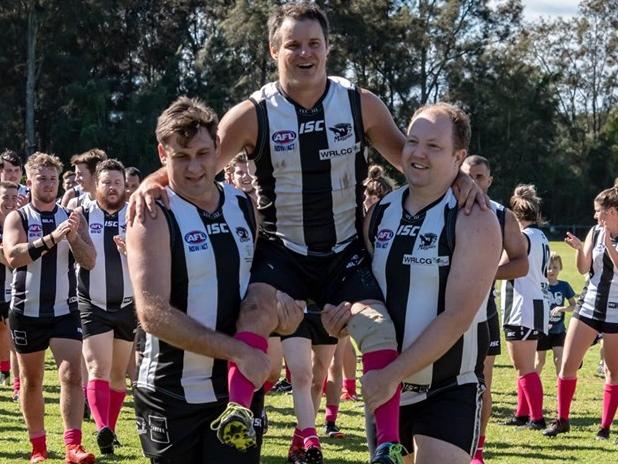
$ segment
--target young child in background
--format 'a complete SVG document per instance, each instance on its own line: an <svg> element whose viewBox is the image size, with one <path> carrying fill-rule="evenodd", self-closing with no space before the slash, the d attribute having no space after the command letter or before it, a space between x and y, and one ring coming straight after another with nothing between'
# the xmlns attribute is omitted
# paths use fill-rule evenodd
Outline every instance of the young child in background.
<svg viewBox="0 0 618 464"><path fill-rule="evenodd" d="M550 318L549 322L550 326L548 335L542 335L538 341L536 357L536 369L540 376L546 360L546 352L552 349L554 363L557 375L559 373L562 360L563 347L566 335L565 317L565 313L573 311L576 303L575 298L575 293L569 283L558 279L559 273L563 270L562 258L555 252L551 252L547 275L549 284L550 310ZM568 305L564 304L568 301Z"/></svg>

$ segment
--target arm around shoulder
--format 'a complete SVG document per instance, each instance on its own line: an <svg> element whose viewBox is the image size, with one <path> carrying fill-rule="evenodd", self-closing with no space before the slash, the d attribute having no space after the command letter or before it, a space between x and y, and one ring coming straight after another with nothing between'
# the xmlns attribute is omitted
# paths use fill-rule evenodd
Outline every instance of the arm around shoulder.
<svg viewBox="0 0 618 464"><path fill-rule="evenodd" d="M218 171L222 169L239 153L244 151L251 155L256 148L258 133L258 121L257 112L255 106L251 100L245 100L232 108L224 115L219 124L218 129L218 135L220 146L220 152L217 167Z"/></svg>
<svg viewBox="0 0 618 464"><path fill-rule="evenodd" d="M510 209L505 209L505 226L503 242L503 247L509 260L500 264L496 275L496 279L513 279L527 275L529 268L527 249L527 244L514 214Z"/></svg>

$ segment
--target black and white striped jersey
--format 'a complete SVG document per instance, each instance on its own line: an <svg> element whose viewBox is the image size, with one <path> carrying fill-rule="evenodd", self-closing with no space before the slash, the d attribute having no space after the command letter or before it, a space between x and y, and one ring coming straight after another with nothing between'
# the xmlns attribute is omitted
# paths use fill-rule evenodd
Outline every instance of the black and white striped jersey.
<svg viewBox="0 0 618 464"><path fill-rule="evenodd" d="M93 198L91 196L88 192L81 192L77 198L77 203L75 207L75 208L79 207L88 208L91 204L96 202L97 201Z"/></svg>
<svg viewBox="0 0 618 464"><path fill-rule="evenodd" d="M502 241L504 244L505 230L506 214L506 210L505 206L497 202L490 200L490 208L497 216L501 231ZM487 306L486 319L488 320L492 318L498 316L497 307L495 299L495 281L494 281L490 295L488 299Z"/></svg>
<svg viewBox="0 0 618 464"><path fill-rule="evenodd" d="M221 203L216 212L209 214L184 199L168 188L171 210L165 211L171 237L171 269L158 271L169 273L171 282L170 304L205 326L230 335L235 333L240 304L247 290L253 258L256 226L252 202L246 194L225 183L221 188ZM146 334L144 353L138 371L138 386L154 392L160 392L184 400L188 403L207 403L225 399L227 395L227 362L178 349L150 334Z"/></svg>
<svg viewBox="0 0 618 464"><path fill-rule="evenodd" d="M0 303L6 304L10 302L11 298L11 287L13 276L12 270L4 265L0 264L0 282L2 282L2 295ZM0 243L2 242L3 232L3 228L1 223L0 225Z"/></svg>
<svg viewBox="0 0 618 464"><path fill-rule="evenodd" d="M117 311L133 303L133 291L127 267L126 257L119 252L113 238L116 234L124 237L126 233L126 205L116 213L110 214L103 210L96 201L89 201L82 209L87 223L90 236L96 251L96 262L94 268L90 270L85 269L78 266L78 289L79 307L93 305L100 309L108 311Z"/></svg>
<svg viewBox="0 0 618 464"><path fill-rule="evenodd" d="M77 310L76 277L74 266L74 258L66 239L61 241L47 253L28 265L15 269L13 275L11 309L28 317L45 318L51 318L65 315ZM29 243L51 233L59 224L68 219L70 212L62 207L56 205L52 211L48 212L39 211L30 203L17 210L21 217L23 227Z"/></svg>
<svg viewBox="0 0 618 464"><path fill-rule="evenodd" d="M501 299L503 311L503 325L520 326L539 331L547 334L549 327L550 296L548 288L549 284L546 276L550 253L549 243L544 233L538 228L534 226L527 226L522 232L528 243L528 252L529 270L527 275L511 280L504 280L502 284Z"/></svg>
<svg viewBox="0 0 618 464"><path fill-rule="evenodd" d="M593 230L592 262L586 285L578 302L576 312L587 318L614 324L618 323L618 277L617 270L607 252L605 245L605 229L597 225ZM616 240L613 245L616 246Z"/></svg>
<svg viewBox="0 0 618 464"><path fill-rule="evenodd" d="M372 269L385 297L386 305L395 326L399 350L403 351L414 342L437 316L445 310L445 295L455 243L455 225L458 211L456 198L450 189L442 197L413 216L405 210L404 203L410 192L407 186L386 195L374 209L370 221L369 234L374 250ZM422 401L438 390L468 383L477 383L488 347L488 334L485 319L486 298L479 308L475 320L461 338L439 359L405 380L402 387L401 406Z"/></svg>
<svg viewBox="0 0 618 464"><path fill-rule="evenodd" d="M258 210L261 215L261 228L264 233L280 241L292 251L305 255L338 253L360 233L362 223L363 181L368 175L359 90L352 84L343 78L329 77L324 95L312 109L306 109L285 95L277 83L269 83L250 97L257 111L259 129L255 152L251 156L255 163L258 188Z"/></svg>

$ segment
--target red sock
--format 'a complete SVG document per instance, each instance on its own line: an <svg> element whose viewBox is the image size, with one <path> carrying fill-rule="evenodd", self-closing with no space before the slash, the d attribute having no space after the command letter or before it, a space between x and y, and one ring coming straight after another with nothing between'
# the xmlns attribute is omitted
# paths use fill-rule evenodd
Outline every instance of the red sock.
<svg viewBox="0 0 618 464"><path fill-rule="evenodd" d="M19 393L20 389L20 380L19 376L17 376L13 378L13 393Z"/></svg>
<svg viewBox="0 0 618 464"><path fill-rule="evenodd" d="M251 404L255 387L252 382L247 379L240 371L234 362L230 362L228 372L229 401L239 404L249 409ZM260 350L266 354L268 346L267 339L252 332L238 332L233 338L243 342L252 347Z"/></svg>
<svg viewBox="0 0 618 464"><path fill-rule="evenodd" d="M483 451L485 440L485 436L480 434L479 438L475 455L474 456L475 459L482 460L484 459L483 455Z"/></svg>
<svg viewBox="0 0 618 464"><path fill-rule="evenodd" d="M399 411L400 389L398 388L392 397L386 402L375 410L374 414L375 418L377 441L377 445L387 442L399 442ZM364 373L373 370L381 369L391 363L398 355L397 350L380 350L373 352L363 354L362 359Z"/></svg>
<svg viewBox="0 0 618 464"><path fill-rule="evenodd" d="M322 387L322 395L326 395L326 391L328 380L328 378L325 378Z"/></svg>
<svg viewBox="0 0 618 464"><path fill-rule="evenodd" d="M543 419L543 389L540 377L537 372L531 372L521 377L522 381L522 388L527 399L530 411L530 416L531 420L536 421Z"/></svg>
<svg viewBox="0 0 618 464"><path fill-rule="evenodd" d="M618 407L618 385L606 384L605 383L604 388L603 406L601 427L609 429L611 427L616 411Z"/></svg>
<svg viewBox="0 0 618 464"><path fill-rule="evenodd" d="M325 422L336 422L338 413L339 406L337 405L328 405L327 403L325 411Z"/></svg>
<svg viewBox="0 0 618 464"><path fill-rule="evenodd" d="M303 438L304 449L308 449L310 447L316 447L321 448L320 443L315 427L309 427L301 430L301 434Z"/></svg>
<svg viewBox="0 0 618 464"><path fill-rule="evenodd" d="M350 395L355 396L357 395L356 388L356 379L344 379L343 383L343 387L344 391L348 393Z"/></svg>
<svg viewBox="0 0 618 464"><path fill-rule="evenodd" d="M563 420L569 420L571 403L576 389L577 378L565 379L558 376L557 383L557 409L558 417Z"/></svg>
<svg viewBox="0 0 618 464"><path fill-rule="evenodd" d="M295 427L291 445L291 449L298 449L303 448L304 444L303 437L301 430Z"/></svg>
<svg viewBox="0 0 618 464"><path fill-rule="evenodd" d="M285 377L289 384L290 382L291 384L291 373L286 364L285 366Z"/></svg>
<svg viewBox="0 0 618 464"><path fill-rule="evenodd" d="M275 383L268 381L267 380L264 384L263 388L264 392L265 395L269 393L273 387Z"/></svg>
<svg viewBox="0 0 618 464"><path fill-rule="evenodd" d="M10 372L10 360L6 360L4 361L0 361L0 372L6 373Z"/></svg>
<svg viewBox="0 0 618 464"><path fill-rule="evenodd" d="M115 431L118 418L120 413L123 406L124 400L126 396L126 391L121 391L110 389L110 395L109 418L109 426L112 431Z"/></svg>
<svg viewBox="0 0 618 464"><path fill-rule="evenodd" d="M82 437L82 433L80 429L68 429L64 431L64 440L65 446L74 445L81 445Z"/></svg>
<svg viewBox="0 0 618 464"><path fill-rule="evenodd" d="M523 381L521 377L517 380L517 408L515 414L516 417L525 417L529 416L529 408L527 400L524 393L523 386Z"/></svg>
<svg viewBox="0 0 618 464"><path fill-rule="evenodd" d="M47 451L46 444L46 436L45 432L39 434L31 435L29 438L32 445L32 451L41 453L45 455Z"/></svg>
<svg viewBox="0 0 618 464"><path fill-rule="evenodd" d="M110 390L108 381L98 379L88 380L87 389L87 395L88 403L98 431L105 427L109 427L110 405Z"/></svg>

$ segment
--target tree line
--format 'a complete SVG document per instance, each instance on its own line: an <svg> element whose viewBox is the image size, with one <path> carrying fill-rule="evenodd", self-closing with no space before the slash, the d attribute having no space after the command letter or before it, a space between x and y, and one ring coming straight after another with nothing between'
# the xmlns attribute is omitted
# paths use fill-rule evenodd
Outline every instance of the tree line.
<svg viewBox="0 0 618 464"><path fill-rule="evenodd" d="M534 182L543 196L545 217L554 224L592 223L592 200L597 192L613 184L618 158L617 74L618 70L618 0L582 0L576 18L525 22L521 0L325 0L317 2L328 14L331 25L329 74L345 76L381 96L403 131L416 107L440 99L458 103L469 112L474 127L470 152L490 158L496 179L491 195L505 202L516 183ZM267 18L276 0L2 0L0 6L0 148L9 147L28 154L36 150L54 152L66 160L74 154L95 146L147 171L157 167L154 133L157 114L179 95L199 96L221 114L276 75L267 42Z"/></svg>

